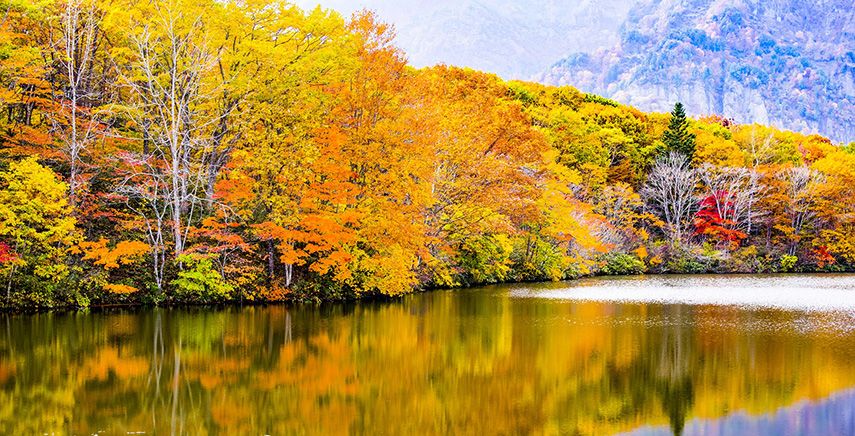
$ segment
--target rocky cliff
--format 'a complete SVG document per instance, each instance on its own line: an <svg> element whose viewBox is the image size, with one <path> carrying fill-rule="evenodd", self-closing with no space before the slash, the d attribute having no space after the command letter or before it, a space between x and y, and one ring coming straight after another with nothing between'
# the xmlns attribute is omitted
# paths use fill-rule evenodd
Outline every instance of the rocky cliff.
<svg viewBox="0 0 855 436"><path fill-rule="evenodd" d="M572 54L536 76L534 80L553 85L572 85L584 91L599 94L647 111L669 111L677 100L683 102L690 114L720 114L742 123L762 123L805 133L819 133L841 142L855 141L855 5L849 0L647 0L634 5L621 28L619 43L610 48Z"/></svg>

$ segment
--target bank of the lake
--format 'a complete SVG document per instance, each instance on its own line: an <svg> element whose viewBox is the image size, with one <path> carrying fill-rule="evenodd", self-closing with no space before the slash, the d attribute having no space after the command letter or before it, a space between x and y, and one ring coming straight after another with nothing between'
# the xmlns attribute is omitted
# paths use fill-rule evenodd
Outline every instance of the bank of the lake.
<svg viewBox="0 0 855 436"><path fill-rule="evenodd" d="M393 300L407 294L391 295L376 290L363 292L325 282L313 283L299 283L289 288L256 286L244 288L230 287L228 292L214 292L203 285L194 288L194 292L181 291L177 286L158 291L154 283L134 280L135 289L145 289L137 292L114 292L110 289L96 288L83 293L78 289L52 288L49 299L37 292L31 295L23 294L12 297L10 292L5 299L0 298L0 313L25 313L50 310L71 311L90 308L123 307L160 307L246 305L309 304L358 301ZM784 264L780 259L754 257L733 262L730 258L719 259L715 257L674 258L666 262L644 261L633 255L604 255L595 266L593 272L567 271L561 280L548 280L544 277L525 280L511 273L500 280L494 277L487 281L462 276L442 286L426 284L412 288L411 294L446 289L461 289L475 286L551 282L572 282L585 279L633 276L706 275L741 275L765 277L771 274L813 274L817 275L855 273L855 268L848 265L834 264L820 266L803 263Z"/></svg>
<svg viewBox="0 0 855 436"><path fill-rule="evenodd" d="M579 281L494 285L412 294L389 301L360 301L314 305L94 308L83 313L0 314L0 434L236 434L303 435L452 434L632 435L636 436L725 434L827 436L855 435L855 274L821 275L752 275L636 276L588 278Z"/></svg>

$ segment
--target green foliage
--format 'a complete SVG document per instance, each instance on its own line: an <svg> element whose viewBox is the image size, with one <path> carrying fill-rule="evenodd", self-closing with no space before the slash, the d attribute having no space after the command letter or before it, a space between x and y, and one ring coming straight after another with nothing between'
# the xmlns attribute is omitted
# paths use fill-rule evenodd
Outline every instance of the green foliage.
<svg viewBox="0 0 855 436"><path fill-rule="evenodd" d="M464 274L464 281L471 284L480 283L494 283L506 280L510 269L510 255L513 250L512 241L505 235L500 234L469 240L463 243L461 248L458 262Z"/></svg>
<svg viewBox="0 0 855 436"><path fill-rule="evenodd" d="M508 88L508 92L510 97L521 102L526 106L527 106L537 103L537 95L532 91L526 88L523 83L517 82L511 82L507 84Z"/></svg>
<svg viewBox="0 0 855 436"><path fill-rule="evenodd" d="M555 245L541 237L530 234L527 238L516 238L511 260L513 264L513 277L518 280L523 281L548 280L558 280L580 275L574 270L575 264L568 265L565 259Z"/></svg>
<svg viewBox="0 0 855 436"><path fill-rule="evenodd" d="M617 107L621 106L613 100L593 94L585 94L583 101L587 103L593 103L606 106Z"/></svg>
<svg viewBox="0 0 855 436"><path fill-rule="evenodd" d="M689 161L693 160L696 146L695 141L695 134L689 131L690 124L688 120L682 103L677 102L672 112L668 129L664 132L663 141L669 151L673 150L681 153L688 157Z"/></svg>
<svg viewBox="0 0 855 436"><path fill-rule="evenodd" d="M666 266L666 271L668 272L680 274L698 274L707 272L707 266L696 258L688 256L679 256L671 259Z"/></svg>
<svg viewBox="0 0 855 436"><path fill-rule="evenodd" d="M664 255L665 259L661 272L683 274L693 274L706 273L713 270L717 261L718 253L713 251L708 245L702 248L692 248L679 245L675 247L670 247Z"/></svg>
<svg viewBox="0 0 855 436"><path fill-rule="evenodd" d="M782 271L791 271L795 266L798 261L799 260L797 256L787 255L783 255L780 260L780 264Z"/></svg>
<svg viewBox="0 0 855 436"><path fill-rule="evenodd" d="M185 255L179 257L177 261L184 264L184 269L178 272L178 278L172 281L176 292L185 299L200 300L204 302L221 301L228 299L234 291L234 286L224 281L220 273L213 268L213 263L210 258L198 255Z"/></svg>
<svg viewBox="0 0 855 436"><path fill-rule="evenodd" d="M646 273L646 267L644 262L634 255L623 253L612 253L605 255L602 260L606 263L600 269L600 273L607 275L636 275Z"/></svg>

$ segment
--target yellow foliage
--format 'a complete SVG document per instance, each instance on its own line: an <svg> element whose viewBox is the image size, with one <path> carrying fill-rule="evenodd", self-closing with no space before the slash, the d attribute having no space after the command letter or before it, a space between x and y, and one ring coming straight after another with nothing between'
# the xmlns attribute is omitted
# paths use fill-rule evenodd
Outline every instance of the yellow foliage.
<svg viewBox="0 0 855 436"><path fill-rule="evenodd" d="M720 125L716 124L715 125L701 126L693 132L696 134L696 148L694 157L697 164L708 163L719 166L736 167L741 167L745 165L746 161L745 152L737 146L736 142L730 139L730 132Z"/></svg>
<svg viewBox="0 0 855 436"><path fill-rule="evenodd" d="M5 264L5 269L13 267L32 267L35 275L45 279L57 280L66 276L69 270L64 259L78 238L75 232L76 220L71 214L71 209L65 197L67 185L59 181L53 171L41 166L34 156L19 162L12 162L9 166L9 172L0 172L0 236L6 237L14 251L15 258Z"/></svg>

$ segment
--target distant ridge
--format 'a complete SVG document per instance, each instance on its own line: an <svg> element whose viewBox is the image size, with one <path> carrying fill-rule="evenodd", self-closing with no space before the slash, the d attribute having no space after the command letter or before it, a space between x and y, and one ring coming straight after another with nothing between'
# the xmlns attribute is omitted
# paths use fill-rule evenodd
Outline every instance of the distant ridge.
<svg viewBox="0 0 855 436"><path fill-rule="evenodd" d="M552 85L572 85L585 92L592 92L647 111L668 112L676 100L683 102L690 114L720 114L742 123L760 123L805 133L818 133L844 144L855 140L855 5L848 0L648 0L635 4L621 28L620 41L612 48L570 55L532 78L536 81Z"/></svg>
<svg viewBox="0 0 855 436"><path fill-rule="evenodd" d="M528 78L552 64L555 60L572 52L594 50L601 46L611 46L619 40L620 25L636 0L575 0L570 2L558 0L413 0L405 2L398 0L295 0L296 4L305 9L313 9L319 2L323 8L332 8L346 15L361 7L375 10L382 20L393 23L397 31L397 43L407 54L410 64L419 68L442 63L494 73L506 80Z"/></svg>

